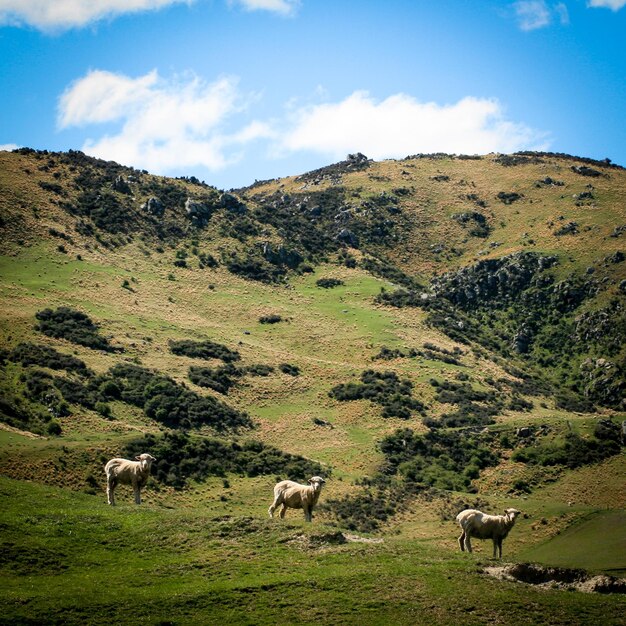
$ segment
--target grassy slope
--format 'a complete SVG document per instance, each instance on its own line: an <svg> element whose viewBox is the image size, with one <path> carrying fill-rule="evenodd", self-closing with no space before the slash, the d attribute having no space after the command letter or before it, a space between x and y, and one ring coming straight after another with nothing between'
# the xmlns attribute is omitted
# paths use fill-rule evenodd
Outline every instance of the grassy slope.
<svg viewBox="0 0 626 626"><path fill-rule="evenodd" d="M141 511L129 506L129 492L120 493L123 505L113 512L104 505L101 463L132 435L159 429L137 411L117 402L113 422L81 409L65 420L62 438L42 439L0 430L0 469L2 484L4 542L15 547L1 567L7 590L2 619L54 623L139 621L262 623L277 620L334 623L527 623L531 622L618 623L625 605L621 599L535 591L479 577L475 564L490 554L490 545L477 545L477 557L456 554L454 523L444 521L438 504L420 500L385 528L385 543L335 545L327 538L310 550L288 539L335 532L319 522L306 530L293 513L287 525L264 520L274 477L231 478L229 488L216 478L181 492L149 487ZM123 357L166 372L187 385L187 368L202 362L170 354L168 340L209 338L241 351L243 363L294 363L302 369L300 378L277 373L267 378L248 378L228 396L229 403L250 413L258 426L251 435L289 452L302 454L333 466L327 498L353 489L352 481L372 472L380 459L375 442L407 422L381 419L379 409L365 401L339 403L326 396L332 385L355 378L366 368L393 369L414 381L417 396L433 403L430 377L452 378L461 369L479 385L485 376L507 376L497 364L466 352L461 367L423 358L371 361L381 347L421 347L425 341L450 349L455 343L426 325L420 310L383 308L372 303L381 286L392 286L361 271L331 264L318 266L314 274L290 279L288 289L242 280L220 269L173 268L174 249L159 253L141 240L109 251L74 233L72 218L58 209L25 169L37 170L30 157L0 153L0 203L6 236L0 258L0 342L9 348L24 340L35 340L75 354L101 373L121 358L49 339L33 331L35 313L45 307L68 305L86 311L126 350ZM393 254L405 269L425 276L473 261L484 250L495 257L522 248L530 237L536 249L558 253L581 268L619 249L621 240L607 237L615 226L626 223L626 173L611 170L610 178L590 181L570 171L568 162L505 168L486 159L480 162L452 160L381 163L343 178L347 188L389 190L405 185L416 190L404 205L414 225L413 237ZM623 454L601 465L567 473L526 499L507 493L512 481L529 470L509 462L480 479L480 494L494 510L513 505L529 514L504 545L507 559L532 553L534 559L551 561L548 539L577 519L607 505L625 506L622 476L626 466ZM461 226L440 216L473 209L465 194L474 193L487 201L499 247L491 250L483 239L468 237ZM555 410L551 397L529 414L504 413L496 428L568 418L575 426L589 424L590 418ZM590 228L578 236L555 238L546 222L562 215ZM596 189L597 206L580 208L571 199L591 181ZM548 175L568 183L565 188L536 189L533 182ZM525 198L509 206L494 199L498 191L519 191ZM317 277L340 277L346 285L330 290L315 287ZM441 242L464 251L459 255L429 253L429 245ZM130 585L115 578L121 563L140 574ZM288 321L273 325L259 325L259 316L277 312ZM610 559L589 561L589 568L624 567ZM314 594L316 609L302 613L302 595ZM49 236L50 227L72 234L72 243ZM604 269L616 283L624 277L622 265ZM299 191L302 181L280 181L286 191ZM207 236L206 248L216 250L220 240ZM451 177L446 183L431 180L441 172ZM334 428L315 426L314 417L330 423ZM432 403L435 416L447 407ZM420 430L418 418L407 425ZM134 291L121 288L126 279Z"/></svg>

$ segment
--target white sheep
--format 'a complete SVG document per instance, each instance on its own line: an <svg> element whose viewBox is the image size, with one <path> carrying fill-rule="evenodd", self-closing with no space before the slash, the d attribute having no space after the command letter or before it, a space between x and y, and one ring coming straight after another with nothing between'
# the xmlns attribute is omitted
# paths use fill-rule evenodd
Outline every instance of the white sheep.
<svg viewBox="0 0 626 626"><path fill-rule="evenodd" d="M462 529L462 533L458 540L462 552L467 548L467 551L472 552L470 537L481 539L492 539L494 551L493 558L497 558L496 553L498 550L500 560L502 557L502 543L514 525L517 517L521 512L512 508L507 508L504 515L490 515L474 509L467 509L462 511L457 515L456 519Z"/></svg>
<svg viewBox="0 0 626 626"><path fill-rule="evenodd" d="M132 485L135 497L135 503L140 505L141 501L140 490L146 484L150 474L151 463L157 460L149 454L145 453L135 457L135 461L119 458L110 459L105 466L105 471L107 479L107 496L108 504L113 506L115 505L114 490L118 484L128 484Z"/></svg>
<svg viewBox="0 0 626 626"><path fill-rule="evenodd" d="M281 504L280 518L284 518L287 508L299 509L303 509L305 521L311 522L313 509L317 503L325 480L318 476L310 478L307 485L303 485L293 481L287 480L282 481L276 484L274 488L274 500L272 504L269 508L269 514L272 518L276 508Z"/></svg>

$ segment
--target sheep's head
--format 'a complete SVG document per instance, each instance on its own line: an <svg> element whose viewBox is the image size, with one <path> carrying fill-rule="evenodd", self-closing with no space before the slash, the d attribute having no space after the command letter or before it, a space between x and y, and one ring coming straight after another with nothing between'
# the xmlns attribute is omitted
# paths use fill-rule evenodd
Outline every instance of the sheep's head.
<svg viewBox="0 0 626 626"><path fill-rule="evenodd" d="M315 477L310 478L308 482L313 487L314 491L320 491L322 487L323 484L325 484L325 480L322 478L318 476L313 476Z"/></svg>
<svg viewBox="0 0 626 626"><path fill-rule="evenodd" d="M147 453L143 453L135 457L135 460L140 461L142 469L150 469L151 463L156 461L156 458Z"/></svg>
<svg viewBox="0 0 626 626"><path fill-rule="evenodd" d="M519 510L512 508L507 508L509 509L505 509L505 516L514 521L518 515L522 514Z"/></svg>

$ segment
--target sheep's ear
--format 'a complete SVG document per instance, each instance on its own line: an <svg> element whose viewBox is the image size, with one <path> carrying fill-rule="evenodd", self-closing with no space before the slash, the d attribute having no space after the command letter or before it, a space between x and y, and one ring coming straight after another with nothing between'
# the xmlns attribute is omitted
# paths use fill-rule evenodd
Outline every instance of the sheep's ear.
<svg viewBox="0 0 626 626"><path fill-rule="evenodd" d="M135 460L140 461L141 459L139 455L138 454L135 458Z"/></svg>

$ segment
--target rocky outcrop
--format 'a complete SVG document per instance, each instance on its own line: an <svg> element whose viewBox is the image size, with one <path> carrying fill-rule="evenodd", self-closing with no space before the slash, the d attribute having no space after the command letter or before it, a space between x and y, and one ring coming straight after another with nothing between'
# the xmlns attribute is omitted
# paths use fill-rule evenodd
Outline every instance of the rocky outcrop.
<svg viewBox="0 0 626 626"><path fill-rule="evenodd" d="M522 252L496 259L487 259L453 273L449 273L433 280L431 287L436 295L443 297L455 304L467 309L497 306L518 296L524 290L530 287L536 277L557 262L556 256L543 256L530 252Z"/></svg>
<svg viewBox="0 0 626 626"><path fill-rule="evenodd" d="M165 210L165 206L158 197L150 197L141 207L145 212L149 214L157 217L162 216Z"/></svg>

